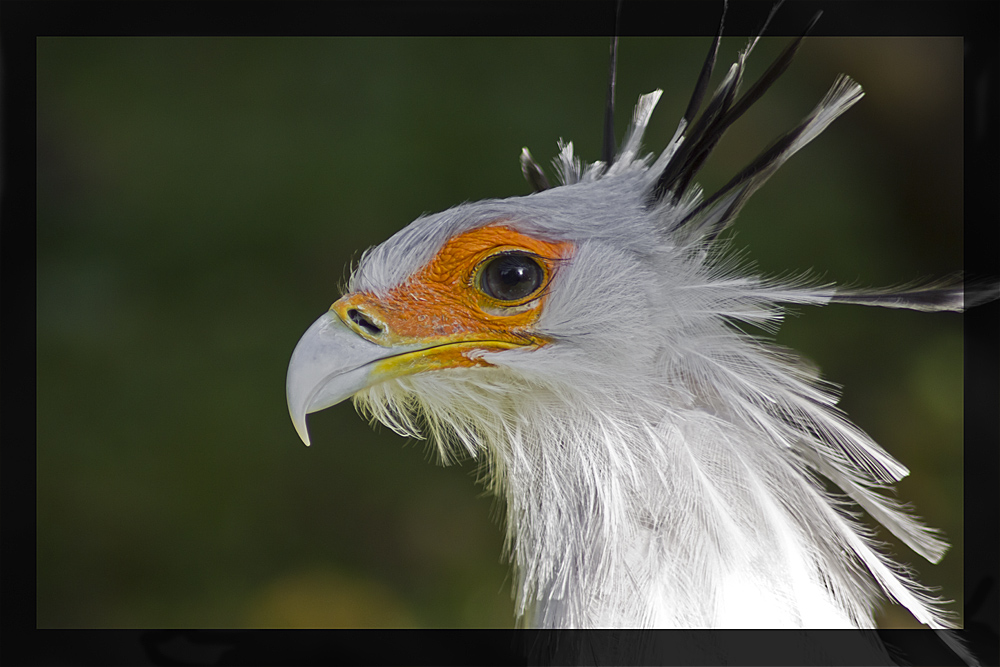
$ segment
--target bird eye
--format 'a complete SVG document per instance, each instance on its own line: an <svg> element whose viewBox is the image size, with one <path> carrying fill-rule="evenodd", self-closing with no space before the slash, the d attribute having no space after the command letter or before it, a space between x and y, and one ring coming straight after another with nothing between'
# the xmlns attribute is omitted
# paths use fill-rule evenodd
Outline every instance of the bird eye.
<svg viewBox="0 0 1000 667"><path fill-rule="evenodd" d="M531 295L541 287L544 279L544 271L538 261L528 255L517 253L510 253L497 256L488 262L481 270L479 276L479 287L487 295L501 301L518 301Z"/></svg>

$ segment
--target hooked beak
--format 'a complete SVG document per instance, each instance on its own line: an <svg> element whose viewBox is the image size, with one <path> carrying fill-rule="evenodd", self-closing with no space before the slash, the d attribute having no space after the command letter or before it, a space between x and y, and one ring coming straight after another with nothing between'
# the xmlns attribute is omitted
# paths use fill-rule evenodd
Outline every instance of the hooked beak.
<svg viewBox="0 0 1000 667"><path fill-rule="evenodd" d="M361 331L362 327L347 324L338 313L348 307L343 299L310 326L295 347L290 360L286 378L286 396L291 419L300 438L308 447L310 440L306 424L306 415L330 407L379 382L421 372L448 368L491 365L471 352L500 351L527 345L530 341L485 340L463 334L445 336L404 339L387 332L382 335L386 344L381 345L371 341Z"/></svg>
<svg viewBox="0 0 1000 667"><path fill-rule="evenodd" d="M416 345L396 346L389 348L370 342L350 329L334 311L328 311L311 325L297 344L291 356L286 379L286 394L289 411L294 427L307 447L310 443L305 415L333 406L373 383L371 379L376 363L380 360L420 349L426 346Z"/></svg>

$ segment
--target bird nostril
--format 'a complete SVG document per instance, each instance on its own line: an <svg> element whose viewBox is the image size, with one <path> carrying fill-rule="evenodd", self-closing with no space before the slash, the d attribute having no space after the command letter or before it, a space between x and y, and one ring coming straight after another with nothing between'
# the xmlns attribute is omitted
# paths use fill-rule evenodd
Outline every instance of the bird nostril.
<svg viewBox="0 0 1000 667"><path fill-rule="evenodd" d="M352 308L347 311L348 317L356 324L365 329L373 335L382 334L382 328L370 320L358 310Z"/></svg>

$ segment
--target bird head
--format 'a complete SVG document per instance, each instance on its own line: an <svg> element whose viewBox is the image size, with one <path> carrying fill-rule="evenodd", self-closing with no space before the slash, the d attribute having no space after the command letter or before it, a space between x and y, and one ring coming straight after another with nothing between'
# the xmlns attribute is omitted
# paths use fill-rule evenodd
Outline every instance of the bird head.
<svg viewBox="0 0 1000 667"><path fill-rule="evenodd" d="M308 443L304 416L356 395L371 408L378 397L398 396L395 406L425 404L456 393L471 377L516 395L539 383L569 389L625 375L641 376L663 333L651 325L663 272L658 258L668 247L650 247L649 239L657 238L655 213L643 204L643 163L604 178L581 180L523 197L464 204L435 215L420 218L382 244L365 253L349 281L348 290L307 331L293 353L287 384L289 409L299 435ZM564 147L564 156L572 163L571 147Z"/></svg>
<svg viewBox="0 0 1000 667"><path fill-rule="evenodd" d="M687 345L735 318L766 325L779 316L774 297L734 293L734 288L765 285L755 278L736 278L717 238L752 194L783 163L862 96L860 85L842 75L813 112L709 198L692 180L725 132L788 66L803 37L793 40L761 78L740 96L745 61L757 40L750 41L698 117L721 37L721 26L673 139L658 157L640 154L641 139L662 90L640 97L620 151L610 135L614 76L611 80L603 160L584 165L574 154L572 143L562 144L555 165L562 185L553 188L526 148L521 155L522 171L535 192L523 197L467 203L415 221L382 244L366 252L350 279L347 292L305 333L292 355L286 385L289 410L297 432L309 444L305 415L350 398L398 431L417 435L415 413L441 440L447 430L436 427L442 421L456 427L468 420L450 418L474 410L481 421L513 412L500 404L534 393L526 386L547 386L554 395L589 394L645 396L644 380L652 379L660 402L673 385L683 398L691 393L689 382L712 386L671 361L682 359ZM476 434L459 438L475 453ZM813 294L805 301L824 303L830 296ZM473 400L490 386L491 400ZM670 383L684 374L688 382ZM612 72L618 49L612 48Z"/></svg>
<svg viewBox="0 0 1000 667"><path fill-rule="evenodd" d="M748 108L744 99L761 95L760 81L741 98L736 98L747 48L696 123L689 117L701 102L697 91L671 142L659 156L640 154L642 136L662 91L641 96L622 147L612 159L584 164L574 155L572 143L562 144L554 162L561 184L553 188L526 148L521 155L522 170L537 192L524 196L467 203L416 220L382 244L364 253L344 294L307 331L293 353L287 377L287 397L293 424L307 445L306 416L353 396L358 405L402 434L418 435L430 429L440 442L474 415L480 421L511 412L503 400L524 406L523 398L544 386L549 393L585 405L587 396L606 405L619 403L615 396L640 397L650 393L646 380L656 385L661 403L664 391L676 393L675 400L691 400L691 382L712 386L684 370L685 351L699 336L710 335L732 318L766 325L780 315L772 296L734 301L737 288L765 287L765 281L735 276L718 236L757 188L788 158L861 97L861 87L843 75L812 114L711 197L704 198L692 178L730 124ZM476 436L458 436L474 454ZM791 59L797 41L778 60ZM805 299L823 303L830 297L813 295Z"/></svg>

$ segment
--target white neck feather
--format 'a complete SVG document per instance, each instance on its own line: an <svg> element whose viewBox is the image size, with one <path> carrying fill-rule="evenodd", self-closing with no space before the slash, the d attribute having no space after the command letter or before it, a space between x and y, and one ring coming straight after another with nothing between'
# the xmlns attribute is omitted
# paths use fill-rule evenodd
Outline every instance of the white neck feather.
<svg viewBox="0 0 1000 667"><path fill-rule="evenodd" d="M518 425L496 449L505 472L508 524L520 582L519 606L529 623L540 627L780 628L785 627L871 627L872 598L861 576L843 567L835 541L802 524L803 516L821 516L828 522L843 522L791 455L775 463L771 446L758 442L738 442L745 450L736 449L732 426L701 406L649 415L635 408L627 416L601 411L569 410L554 400L543 415L518 410ZM828 589L820 573L833 571Z"/></svg>
<svg viewBox="0 0 1000 667"><path fill-rule="evenodd" d="M768 439L746 436L760 430L734 424L732 414L718 414L708 400L656 395L650 386L592 396L562 387L541 384L525 389L522 368L516 378L499 369L489 373L475 370L413 376L373 387L358 399L359 406L403 434L433 436L447 461L450 449L459 446L487 461L486 483L506 502L508 546L517 571L517 603L522 622L539 627L780 628L870 627L878 588L868 571L879 558L866 543L864 529L838 509L793 450Z"/></svg>

